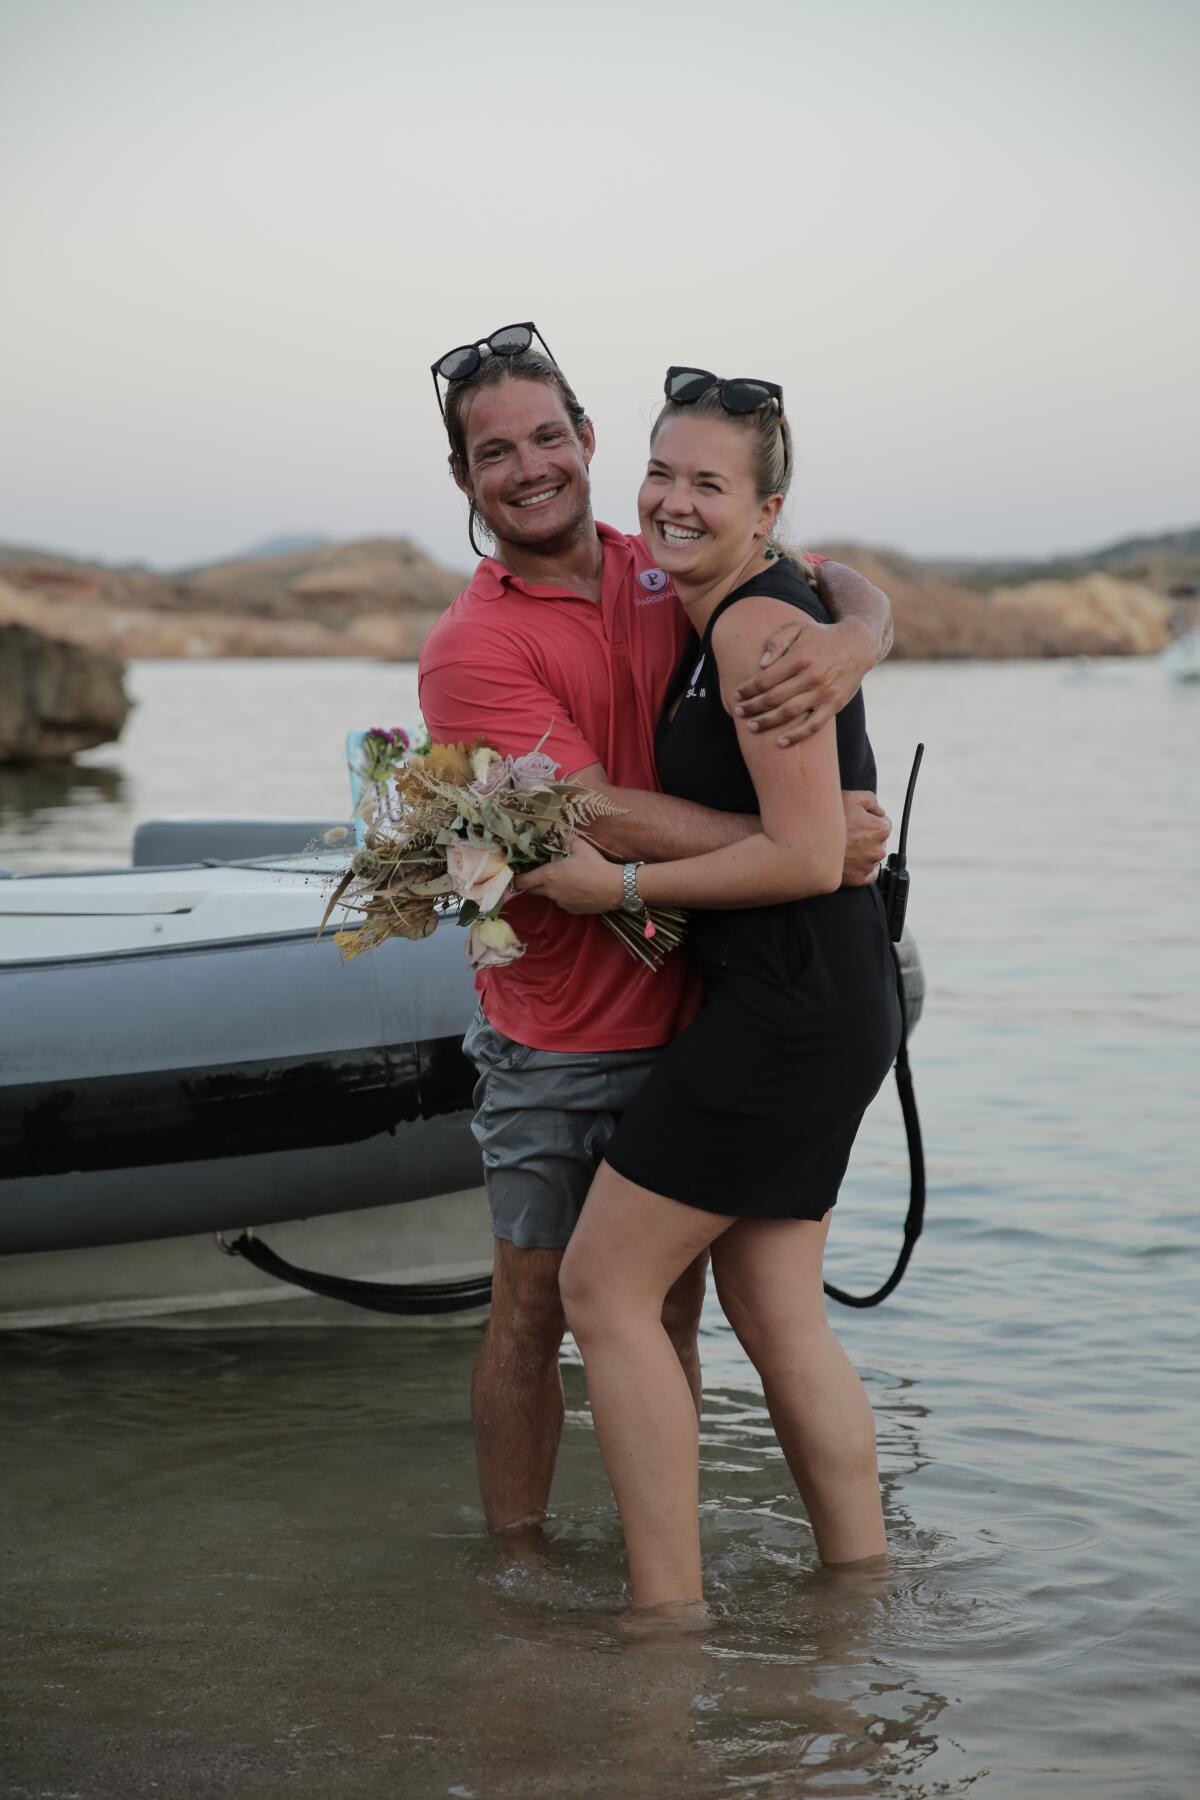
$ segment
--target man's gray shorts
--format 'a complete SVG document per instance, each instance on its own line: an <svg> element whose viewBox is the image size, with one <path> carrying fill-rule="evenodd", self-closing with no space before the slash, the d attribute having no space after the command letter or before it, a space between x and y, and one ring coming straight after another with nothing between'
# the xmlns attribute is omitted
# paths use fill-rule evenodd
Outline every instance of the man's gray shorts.
<svg viewBox="0 0 1200 1800"><path fill-rule="evenodd" d="M626 1051L564 1052L536 1050L515 1042L492 1027L480 1009L462 1045L478 1070L472 1131L481 1148L495 1236L522 1248L564 1248L576 1223L597 1166L620 1117L650 1072L662 1047Z"/></svg>

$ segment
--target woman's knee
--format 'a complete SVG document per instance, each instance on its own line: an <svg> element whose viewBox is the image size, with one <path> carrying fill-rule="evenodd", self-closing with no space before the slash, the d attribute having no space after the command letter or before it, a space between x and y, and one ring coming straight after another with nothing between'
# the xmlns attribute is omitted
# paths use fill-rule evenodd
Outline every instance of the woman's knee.
<svg viewBox="0 0 1200 1800"><path fill-rule="evenodd" d="M822 1304L805 1306L799 1293L791 1300L781 1300L777 1294L756 1290L754 1285L722 1277L718 1271L716 1282L718 1300L723 1313L750 1360L761 1374L781 1360L790 1363L804 1358L806 1346L812 1346L829 1327Z"/></svg>
<svg viewBox="0 0 1200 1800"><path fill-rule="evenodd" d="M569 1245L559 1273L559 1294L567 1324L578 1341L590 1334L603 1317L601 1284L585 1256L574 1253Z"/></svg>
<svg viewBox="0 0 1200 1800"><path fill-rule="evenodd" d="M661 1309L662 1324L675 1344L690 1343L697 1335L705 1293L709 1254L703 1253L688 1267L667 1292Z"/></svg>
<svg viewBox="0 0 1200 1800"><path fill-rule="evenodd" d="M727 1321L745 1347L746 1335L753 1335L760 1320L761 1308L757 1303L753 1285L741 1279L738 1272L722 1261L714 1257L714 1283L720 1308Z"/></svg>
<svg viewBox="0 0 1200 1800"><path fill-rule="evenodd" d="M571 1246L567 1250L560 1273L560 1293L567 1324L581 1349L603 1337L612 1337L637 1329L647 1320L657 1320L663 1301L634 1281L634 1271L598 1263L594 1257Z"/></svg>

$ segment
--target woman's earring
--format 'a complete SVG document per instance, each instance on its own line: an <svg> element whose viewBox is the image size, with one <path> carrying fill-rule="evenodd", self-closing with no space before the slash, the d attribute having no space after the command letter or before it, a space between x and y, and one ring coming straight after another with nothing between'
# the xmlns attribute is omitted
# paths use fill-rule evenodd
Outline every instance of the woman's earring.
<svg viewBox="0 0 1200 1800"><path fill-rule="evenodd" d="M764 559L768 561L775 559L778 553L774 548L767 546L763 550Z"/></svg>

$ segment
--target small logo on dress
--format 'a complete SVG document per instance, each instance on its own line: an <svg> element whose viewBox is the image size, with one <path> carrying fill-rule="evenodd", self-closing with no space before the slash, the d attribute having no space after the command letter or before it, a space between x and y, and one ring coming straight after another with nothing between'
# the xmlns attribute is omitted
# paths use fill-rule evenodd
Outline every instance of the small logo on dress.
<svg viewBox="0 0 1200 1800"><path fill-rule="evenodd" d="M697 685L706 660L706 655L702 654L690 677L683 699L706 698L707 692L706 687L698 687Z"/></svg>
<svg viewBox="0 0 1200 1800"><path fill-rule="evenodd" d="M638 573L637 579L640 586L647 592L656 593L665 588L669 580L668 574L663 569L652 567Z"/></svg>

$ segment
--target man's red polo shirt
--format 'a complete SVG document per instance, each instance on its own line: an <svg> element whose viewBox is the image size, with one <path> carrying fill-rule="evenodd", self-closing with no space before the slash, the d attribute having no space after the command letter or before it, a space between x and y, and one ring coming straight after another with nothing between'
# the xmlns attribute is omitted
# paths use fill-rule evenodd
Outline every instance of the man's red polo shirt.
<svg viewBox="0 0 1200 1800"><path fill-rule="evenodd" d="M668 576L655 568L642 539L597 525L605 562L599 603L560 588L527 585L493 558L481 562L470 585L439 620L426 641L419 666L420 706L434 742L458 742L483 737L514 756L532 750L541 739L564 777L597 762L616 785L657 790L653 737L669 682L687 639L688 621ZM524 958L502 969L482 971L476 980L489 1022L508 1036L533 1048L564 1051L633 1049L666 1043L686 1024L695 1008L698 987L682 952L671 954L657 975L640 966L598 917L574 916L533 895L514 897L504 912L527 947Z"/></svg>

